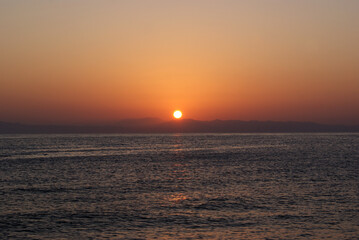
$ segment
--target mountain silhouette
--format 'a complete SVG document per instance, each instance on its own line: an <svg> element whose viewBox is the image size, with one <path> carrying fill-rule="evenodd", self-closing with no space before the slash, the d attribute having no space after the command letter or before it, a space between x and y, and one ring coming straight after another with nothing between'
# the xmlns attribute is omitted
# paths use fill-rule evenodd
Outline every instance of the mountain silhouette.
<svg viewBox="0 0 359 240"><path fill-rule="evenodd" d="M331 125L309 122L300 122L290 121L286 122L270 121L252 121L230 120L224 120L202 121L190 119L186 119L167 121L155 118L144 118L140 119L126 119L115 122L104 124L65 125L35 125L15 123L0 122L0 134L8 134L17 133L21 134L32 133L115 133L274 133L297 132L359 132L359 126Z"/></svg>

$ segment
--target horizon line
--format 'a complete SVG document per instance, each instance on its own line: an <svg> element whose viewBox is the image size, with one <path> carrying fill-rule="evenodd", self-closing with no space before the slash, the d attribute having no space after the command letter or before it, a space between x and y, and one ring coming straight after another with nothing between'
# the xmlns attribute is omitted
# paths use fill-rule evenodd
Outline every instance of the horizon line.
<svg viewBox="0 0 359 240"><path fill-rule="evenodd" d="M162 118L154 117L143 117L141 118L125 118L114 120L86 122L71 122L73 123L67 122L62 123L46 122L47 123L41 122L29 122L5 121L0 119L0 123L9 124L13 124L33 126L39 126L43 125L50 126L77 126L82 125L82 126L105 125L109 125L119 123L122 121L141 120L157 120L163 123L176 122L188 121L207 122L221 121L225 122L227 121L250 122L256 122L261 123L265 122L282 123L306 123L323 125L330 126L348 126L352 127L359 126L359 123L350 124L344 123L329 123L306 120L305 121L295 120L257 120L253 119L249 120L235 119L222 119L218 118L209 120L201 120L192 118L170 119L166 120Z"/></svg>

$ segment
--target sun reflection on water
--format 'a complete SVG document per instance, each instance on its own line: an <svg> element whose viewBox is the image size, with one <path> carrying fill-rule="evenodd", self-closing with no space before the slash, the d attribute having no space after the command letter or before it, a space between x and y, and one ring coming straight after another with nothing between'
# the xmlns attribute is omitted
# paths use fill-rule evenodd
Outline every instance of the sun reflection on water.
<svg viewBox="0 0 359 240"><path fill-rule="evenodd" d="M184 201L188 199L188 196L184 195L186 194L181 193L177 193L173 194L168 197L168 201L170 202L179 203Z"/></svg>

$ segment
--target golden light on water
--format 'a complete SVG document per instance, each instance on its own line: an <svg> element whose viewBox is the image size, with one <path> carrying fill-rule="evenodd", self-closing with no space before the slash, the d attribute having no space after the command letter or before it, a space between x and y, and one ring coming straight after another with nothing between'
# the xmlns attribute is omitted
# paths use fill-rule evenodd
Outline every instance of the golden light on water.
<svg viewBox="0 0 359 240"><path fill-rule="evenodd" d="M176 112L175 110L173 114L174 118L179 119L182 117L182 112L178 110L176 110Z"/></svg>

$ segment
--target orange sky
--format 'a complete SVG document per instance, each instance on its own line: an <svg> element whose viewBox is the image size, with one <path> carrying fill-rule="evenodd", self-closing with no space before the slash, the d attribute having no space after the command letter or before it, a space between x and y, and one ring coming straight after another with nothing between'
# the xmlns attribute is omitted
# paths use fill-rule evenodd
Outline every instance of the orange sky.
<svg viewBox="0 0 359 240"><path fill-rule="evenodd" d="M275 0L269 1L202 0L106 1L23 1L0 1L0 121L12 121L28 123L73 123L114 121L125 118L158 117L166 120L171 119L173 110L182 109L185 118L204 120L218 119L315 121L325 123L359 124L359 13L359 1L308 0L298 1Z"/></svg>

